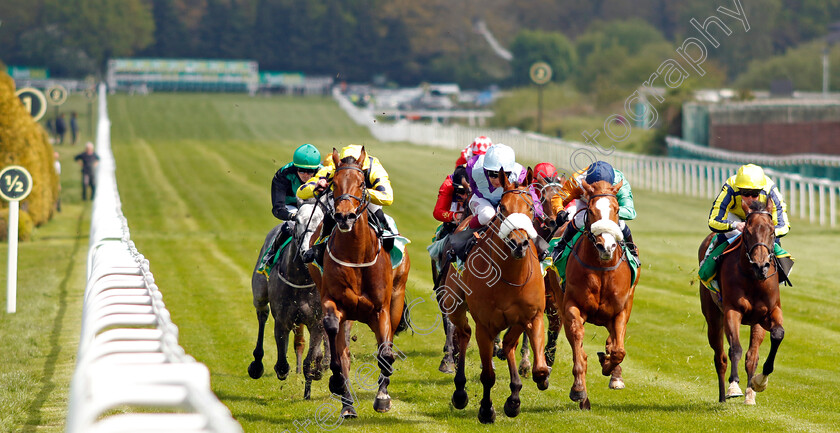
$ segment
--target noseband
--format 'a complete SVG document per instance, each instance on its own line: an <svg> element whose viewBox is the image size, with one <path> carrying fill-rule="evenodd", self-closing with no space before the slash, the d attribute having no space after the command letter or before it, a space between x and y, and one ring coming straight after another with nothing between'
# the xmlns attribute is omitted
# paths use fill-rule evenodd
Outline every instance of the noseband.
<svg viewBox="0 0 840 433"><path fill-rule="evenodd" d="M757 263L753 261L752 254L754 250L758 247L763 247L768 250L768 254L772 257L774 254L774 249L766 244L761 242L757 242L751 246L747 246L745 236L744 241L744 246L747 247L746 255L748 260L751 265L757 265ZM769 211L758 211L756 212L752 212L748 214L745 221L744 234L748 233L746 225L749 221L752 216L764 214L772 217ZM776 273L779 270L777 269L773 273L764 278L764 279L768 278ZM775 238L775 232L773 236Z"/></svg>
<svg viewBox="0 0 840 433"><path fill-rule="evenodd" d="M366 210L368 205L370 202L370 197L366 188L362 187L362 198L355 195L346 193L334 198L334 206L337 206L343 200L354 199L360 203L352 213L356 219L360 218L361 214ZM336 172L343 170L354 170L360 172L364 176L364 171L360 168L354 165L348 165L336 168ZM336 211L333 212L333 217L335 217ZM335 176L333 182L335 181Z"/></svg>

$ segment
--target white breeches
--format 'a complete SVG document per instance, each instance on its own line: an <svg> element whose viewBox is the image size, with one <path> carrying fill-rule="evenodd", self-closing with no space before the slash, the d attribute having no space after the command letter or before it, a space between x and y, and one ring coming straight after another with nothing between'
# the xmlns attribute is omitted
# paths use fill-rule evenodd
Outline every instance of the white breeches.
<svg viewBox="0 0 840 433"><path fill-rule="evenodd" d="M482 225L485 225L492 220L496 213L495 207L486 199L473 195L469 202L469 206L472 213L478 218L478 222Z"/></svg>

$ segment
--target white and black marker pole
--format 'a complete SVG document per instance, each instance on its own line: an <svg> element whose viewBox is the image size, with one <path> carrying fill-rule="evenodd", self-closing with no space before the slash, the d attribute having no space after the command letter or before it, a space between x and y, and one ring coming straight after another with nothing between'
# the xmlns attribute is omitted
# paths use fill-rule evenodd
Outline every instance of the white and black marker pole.
<svg viewBox="0 0 840 433"><path fill-rule="evenodd" d="M9 250L8 255L7 307L7 313L16 313L16 308L17 256L18 240L19 201L25 199L30 193L32 189L32 177L24 167L18 166L9 166L0 171L0 196L9 202L8 235Z"/></svg>

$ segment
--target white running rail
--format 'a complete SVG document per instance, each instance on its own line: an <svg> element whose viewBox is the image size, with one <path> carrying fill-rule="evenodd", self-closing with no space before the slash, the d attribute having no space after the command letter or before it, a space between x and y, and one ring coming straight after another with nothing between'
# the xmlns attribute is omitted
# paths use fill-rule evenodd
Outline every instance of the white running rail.
<svg viewBox="0 0 840 433"><path fill-rule="evenodd" d="M97 190L93 203L81 332L76 367L71 386L66 431L70 433L161 432L188 432L239 433L243 430L210 389L210 376L208 368L185 353L178 343L178 329L172 322L149 267L149 262L139 253L130 239L127 221L123 215L115 177L115 165L110 145L110 123L107 112L105 84L99 84L99 115L96 147L100 160L97 170Z"/></svg>
<svg viewBox="0 0 840 433"><path fill-rule="evenodd" d="M604 152L593 146L513 129L509 130L467 127L458 125L422 124L402 120L391 124L384 124L376 120L373 112L358 108L335 87L332 95L343 110L359 125L366 126L377 140L388 142L409 142L414 144L441 147L460 151L478 135L487 135L496 143L504 143L512 147L521 159L532 162L551 161L560 167L573 167L584 168L595 158L609 162L624 172L634 187L652 191L701 197L710 200L714 198L727 178L735 173L739 165L735 164L642 155L618 151ZM766 169L767 173L778 186L788 205L787 214L823 226L837 227L837 203L840 196L840 183Z"/></svg>

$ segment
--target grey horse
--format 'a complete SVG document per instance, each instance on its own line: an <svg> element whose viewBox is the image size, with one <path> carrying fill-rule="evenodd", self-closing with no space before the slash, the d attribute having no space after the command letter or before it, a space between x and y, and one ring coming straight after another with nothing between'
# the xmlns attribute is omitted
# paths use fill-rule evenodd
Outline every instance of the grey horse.
<svg viewBox="0 0 840 433"><path fill-rule="evenodd" d="M252 275L252 285L253 303L256 309L259 327L256 347L253 352L254 360L248 367L249 376L255 379L260 378L264 371L262 360L264 355L263 345L264 329L269 313L269 305L275 321L274 333L279 357L274 367L278 379L283 380L287 378L290 367L286 358L290 330L298 330L301 325L306 326L310 336L309 349L303 364L305 382L304 399L310 398L312 380L320 380L323 372L329 365L329 350L323 351L322 345L327 344L324 334L320 296L316 287L300 257L301 245L307 245L323 215L319 207L311 203L305 203L300 206L295 222L294 233L288 245L283 251L276 265L271 269L268 280L263 274L257 273L260 259L270 244L277 236L283 224L276 225L266 237ZM300 352L297 361L297 373L301 371Z"/></svg>

